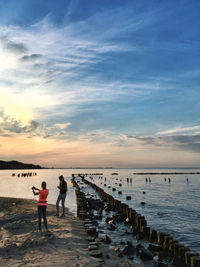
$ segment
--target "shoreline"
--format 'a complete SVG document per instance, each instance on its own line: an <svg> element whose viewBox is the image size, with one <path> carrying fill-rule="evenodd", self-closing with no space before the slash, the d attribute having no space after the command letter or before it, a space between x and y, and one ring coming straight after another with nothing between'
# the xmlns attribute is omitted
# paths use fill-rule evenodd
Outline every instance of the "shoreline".
<svg viewBox="0 0 200 267"><path fill-rule="evenodd" d="M108 248L108 245L98 242L98 237L96 241L98 244L103 256L99 258L91 257L88 248L88 238L82 221L78 218L66 212L66 217L62 218L54 216L55 212L55 205L48 203L47 212L48 227L51 233L47 233L46 231L38 232L37 215L37 201L33 200L17 198L0 197L0 262L0 266L71 266L94 267L107 266L129 266L133 267L140 266L137 264L129 263L117 257L113 251Z"/></svg>

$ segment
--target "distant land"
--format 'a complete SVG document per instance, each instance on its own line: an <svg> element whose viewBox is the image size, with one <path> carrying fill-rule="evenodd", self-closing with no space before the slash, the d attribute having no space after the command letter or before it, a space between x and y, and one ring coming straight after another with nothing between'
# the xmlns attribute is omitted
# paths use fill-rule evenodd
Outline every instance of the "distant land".
<svg viewBox="0 0 200 267"><path fill-rule="evenodd" d="M31 164L27 164L20 162L12 160L14 161L4 161L0 160L0 170L4 170L17 169L42 169L42 167L38 165Z"/></svg>

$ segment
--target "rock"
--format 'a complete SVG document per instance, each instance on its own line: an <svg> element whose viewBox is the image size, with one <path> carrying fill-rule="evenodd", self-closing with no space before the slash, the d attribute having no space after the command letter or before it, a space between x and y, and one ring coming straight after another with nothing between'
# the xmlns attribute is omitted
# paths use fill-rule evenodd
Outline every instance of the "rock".
<svg viewBox="0 0 200 267"><path fill-rule="evenodd" d="M139 233L136 235L136 239L138 240L142 240L144 238L143 234Z"/></svg>
<svg viewBox="0 0 200 267"><path fill-rule="evenodd" d="M95 263L91 266L96 267L102 267L102 263L98 262L96 263Z"/></svg>
<svg viewBox="0 0 200 267"><path fill-rule="evenodd" d="M95 245L93 246L98 246L98 243L96 242L89 242L90 247L91 246Z"/></svg>
<svg viewBox="0 0 200 267"><path fill-rule="evenodd" d="M121 223L119 222L124 222L125 218L126 217L122 214L118 214L120 215L116 215L115 218L116 222Z"/></svg>
<svg viewBox="0 0 200 267"><path fill-rule="evenodd" d="M120 252L120 248L119 247L115 247L112 249L116 252Z"/></svg>
<svg viewBox="0 0 200 267"><path fill-rule="evenodd" d="M144 248L144 246L140 244L139 243L136 247L136 250L139 251Z"/></svg>
<svg viewBox="0 0 200 267"><path fill-rule="evenodd" d="M98 249L98 246L96 245L89 245L88 248L89 251L96 250Z"/></svg>
<svg viewBox="0 0 200 267"><path fill-rule="evenodd" d="M130 222L130 219L128 218L126 218L125 222L128 223Z"/></svg>
<svg viewBox="0 0 200 267"><path fill-rule="evenodd" d="M106 217L105 222L108 223L110 223L108 222L112 220L112 218L110 217Z"/></svg>
<svg viewBox="0 0 200 267"><path fill-rule="evenodd" d="M98 222L94 220L92 221L92 225L97 226L98 226Z"/></svg>
<svg viewBox="0 0 200 267"><path fill-rule="evenodd" d="M122 252L123 252L124 255L131 255L136 252L136 248L133 246L131 242L127 241L126 245Z"/></svg>
<svg viewBox="0 0 200 267"><path fill-rule="evenodd" d="M99 243L104 241L104 239L102 238L97 238L96 237L95 242Z"/></svg>
<svg viewBox="0 0 200 267"><path fill-rule="evenodd" d="M84 219L84 224L92 224L92 221L88 219Z"/></svg>
<svg viewBox="0 0 200 267"><path fill-rule="evenodd" d="M87 238L88 242L94 242L95 240L95 238L91 237L89 237Z"/></svg>
<svg viewBox="0 0 200 267"><path fill-rule="evenodd" d="M115 220L113 219L108 222L109 225L114 224L115 224Z"/></svg>
<svg viewBox="0 0 200 267"><path fill-rule="evenodd" d="M139 204L144 205L146 204L146 202L142 202Z"/></svg>
<svg viewBox="0 0 200 267"><path fill-rule="evenodd" d="M110 244L112 242L109 236L105 235L104 238L104 243L106 244Z"/></svg>
<svg viewBox="0 0 200 267"><path fill-rule="evenodd" d="M126 200L131 200L131 196L126 196Z"/></svg>
<svg viewBox="0 0 200 267"><path fill-rule="evenodd" d="M162 247L160 245L154 244L149 244L148 249L148 250L152 251L157 252L162 250Z"/></svg>
<svg viewBox="0 0 200 267"><path fill-rule="evenodd" d="M95 250L90 251L89 255L90 253L90 256L97 258L103 257L102 256L102 252L98 249L96 250Z"/></svg>
<svg viewBox="0 0 200 267"><path fill-rule="evenodd" d="M122 258L123 256L122 252L119 252L118 255L118 257Z"/></svg>
<svg viewBox="0 0 200 267"><path fill-rule="evenodd" d="M110 224L109 225L108 230L111 230L112 231L116 229L116 226L112 223Z"/></svg>
<svg viewBox="0 0 200 267"><path fill-rule="evenodd" d="M156 267L167 267L169 265L166 263L164 263L160 261L159 260L156 264Z"/></svg>
<svg viewBox="0 0 200 267"><path fill-rule="evenodd" d="M124 234L128 235L132 234L130 231L129 233L127 229L126 231L125 229Z"/></svg>
<svg viewBox="0 0 200 267"><path fill-rule="evenodd" d="M150 251L143 248L141 250L140 258L145 261L152 260L153 259L153 255Z"/></svg>
<svg viewBox="0 0 200 267"><path fill-rule="evenodd" d="M95 236L99 235L98 234L95 227L90 227L86 229L88 235Z"/></svg>
<svg viewBox="0 0 200 267"><path fill-rule="evenodd" d="M115 207L111 206L113 205L108 204L105 208L106 213L107 212L114 211L116 210Z"/></svg>
<svg viewBox="0 0 200 267"><path fill-rule="evenodd" d="M87 228L89 228L93 226L92 223L86 223L85 226Z"/></svg>
<svg viewBox="0 0 200 267"><path fill-rule="evenodd" d="M153 261L158 262L159 258L158 254L157 256L156 254L153 258Z"/></svg>
<svg viewBox="0 0 200 267"><path fill-rule="evenodd" d="M4 252L8 253L11 252L12 254L13 249L17 249L19 247L15 244L17 243L12 243L14 244L10 244L8 245L3 247Z"/></svg>
<svg viewBox="0 0 200 267"><path fill-rule="evenodd" d="M93 218L96 220L102 220L102 215L95 215Z"/></svg>
<svg viewBox="0 0 200 267"><path fill-rule="evenodd" d="M139 234L139 230L137 228L133 228L135 229L132 229L132 234L136 236L137 235Z"/></svg>

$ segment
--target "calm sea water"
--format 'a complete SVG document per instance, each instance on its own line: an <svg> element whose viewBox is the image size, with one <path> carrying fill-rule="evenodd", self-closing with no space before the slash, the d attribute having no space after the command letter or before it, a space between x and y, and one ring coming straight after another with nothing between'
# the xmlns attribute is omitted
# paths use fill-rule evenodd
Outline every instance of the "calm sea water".
<svg viewBox="0 0 200 267"><path fill-rule="evenodd" d="M32 186L40 187L42 180L47 182L50 193L48 199L48 203L55 204L58 193L57 185L59 184L58 176L63 174L68 183L69 191L66 201L66 205L72 213L76 214L76 203L74 191L70 181L72 173L103 173L103 179L99 179L99 175L93 175L94 181L97 185L101 187L107 192L113 195L115 198L125 202L139 213L145 216L149 227L158 231L164 231L169 233L175 238L185 245L189 247L196 252L200 252L200 175L196 174L183 174L175 175L171 174L165 175L142 175L132 174L143 172L149 173L174 172L200 172L200 169L173 169L161 170L157 169L153 170L143 169L78 169L63 169L55 170L50 169L48 170L35 170L38 176L26 177L13 177L11 173L19 174L17 173L27 172L18 170L14 171L0 171L0 196L5 196L26 198L33 199ZM132 197L131 201L126 200L127 194ZM127 178L132 178L132 182L127 182ZM150 178L152 182L146 182L146 178ZM143 206L140 204L142 201L147 203ZM118 191L122 191L122 195L118 195ZM120 182L123 187L118 187ZM116 191L111 191L114 186ZM119 175L111 175L116 172ZM167 182L170 177L171 183ZM163 178L167 179L166 183ZM186 180L188 177L188 183Z"/></svg>
<svg viewBox="0 0 200 267"><path fill-rule="evenodd" d="M56 187L59 185L59 181L58 177L63 174L68 185L68 192L66 200L66 206L72 214L76 214L76 200L75 193L70 181L72 172L69 170L62 170L58 169L54 170L44 169L46 170L10 170L12 171L2 170L0 172L0 196L11 197L16 197L30 199L38 199L38 196L34 196L31 189L33 185L38 188L42 188L41 187L42 180L47 182L47 187L49 190L48 203L55 204L60 190ZM36 176L22 177L18 178L17 175L23 173L28 173L33 172L38 174ZM15 173L14 178L11 174Z"/></svg>

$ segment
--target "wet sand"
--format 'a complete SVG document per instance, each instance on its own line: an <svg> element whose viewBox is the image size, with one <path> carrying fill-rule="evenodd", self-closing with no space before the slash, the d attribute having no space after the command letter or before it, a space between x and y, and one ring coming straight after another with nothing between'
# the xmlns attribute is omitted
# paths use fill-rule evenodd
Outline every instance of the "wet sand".
<svg viewBox="0 0 200 267"><path fill-rule="evenodd" d="M0 197L0 266L70 266L89 266L87 267L108 266L114 267L123 266L129 266L133 267L138 265L126 261L117 257L115 252L109 249L107 245L96 240L102 253L102 257L96 258L89 255L87 236L82 222L76 217L68 213L64 218L54 216L55 212L55 205L48 205L47 212L48 227L51 233L47 233L43 227L42 232L38 232L37 207L37 202L33 200L18 199L12 198L6 198Z"/></svg>

